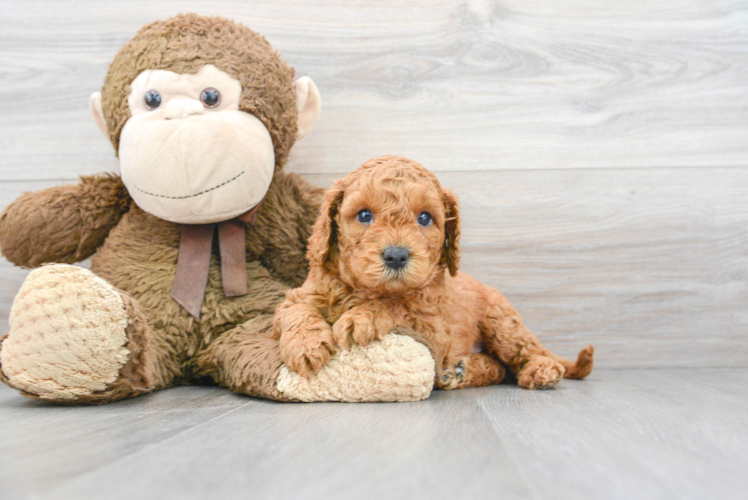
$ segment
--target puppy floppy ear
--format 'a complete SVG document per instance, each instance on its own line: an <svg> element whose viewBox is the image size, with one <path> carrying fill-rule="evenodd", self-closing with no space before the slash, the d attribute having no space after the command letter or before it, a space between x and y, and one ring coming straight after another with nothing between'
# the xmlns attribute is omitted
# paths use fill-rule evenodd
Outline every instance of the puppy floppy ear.
<svg viewBox="0 0 748 500"><path fill-rule="evenodd" d="M445 207L445 239L441 262L441 264L448 268L451 275L455 276L459 268L460 254L459 248L460 226L459 206L457 198L450 190L444 190L443 195L443 200Z"/></svg>
<svg viewBox="0 0 748 500"><path fill-rule="evenodd" d="M309 239L306 256L312 266L322 267L326 261L330 261L333 253L337 251L337 224L335 220L344 195L344 189L342 185L342 181L338 181L325 195L320 210L320 215L316 221L311 235Z"/></svg>

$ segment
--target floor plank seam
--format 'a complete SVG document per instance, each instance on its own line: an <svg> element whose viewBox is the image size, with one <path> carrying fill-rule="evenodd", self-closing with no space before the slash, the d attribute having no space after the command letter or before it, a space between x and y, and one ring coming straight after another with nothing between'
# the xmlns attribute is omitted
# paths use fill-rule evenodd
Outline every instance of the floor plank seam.
<svg viewBox="0 0 748 500"><path fill-rule="evenodd" d="M522 482L526 485L532 496L533 500L540 500L543 496L534 483L530 479L529 474L517 456L510 447L509 447L494 423L493 419L491 419L481 397L481 399L476 398L476 404L480 409L485 418L487 419L497 438L504 449L507 455L515 465L517 472L521 478Z"/></svg>
<svg viewBox="0 0 748 500"><path fill-rule="evenodd" d="M257 401L251 400L226 412L211 418L191 427L178 432L166 438L148 445L134 452L124 454L116 459L99 467L95 467L83 473L74 476L58 484L43 492L44 495L53 495L55 491L62 488L73 481L76 481L96 473L103 469L114 466L122 462L123 460L142 455L158 448L178 437L184 436L194 430L200 428L213 421L221 418L243 408Z"/></svg>

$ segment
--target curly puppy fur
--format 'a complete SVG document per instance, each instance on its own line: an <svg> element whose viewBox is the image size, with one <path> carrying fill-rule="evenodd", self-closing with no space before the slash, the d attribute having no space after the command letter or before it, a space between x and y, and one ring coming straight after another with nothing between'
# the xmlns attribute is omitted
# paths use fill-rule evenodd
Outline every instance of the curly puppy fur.
<svg viewBox="0 0 748 500"><path fill-rule="evenodd" d="M582 379L591 372L593 365L593 347L582 349L575 364L552 353L525 327L518 313L502 294L459 271L459 211L456 197L442 187L434 175L418 163L401 157L387 156L370 160L341 180L327 193L309 243L310 272L303 286L287 293L285 302L278 307L274 321L274 335L280 339L281 357L290 369L307 376L322 367L334 353L354 343L365 345L375 339L381 340L394 327L409 327L425 334L433 345L437 358L437 388L448 389L483 386L502 382L506 366L515 374L519 386L529 389L552 388L562 377ZM393 269L385 264L384 249L391 246L404 247L410 254L402 269ZM371 222L361 223L356 216L366 208L373 216ZM417 218L426 211L433 219L429 225L419 225ZM482 344L486 347L482 352L474 352L474 346Z"/></svg>

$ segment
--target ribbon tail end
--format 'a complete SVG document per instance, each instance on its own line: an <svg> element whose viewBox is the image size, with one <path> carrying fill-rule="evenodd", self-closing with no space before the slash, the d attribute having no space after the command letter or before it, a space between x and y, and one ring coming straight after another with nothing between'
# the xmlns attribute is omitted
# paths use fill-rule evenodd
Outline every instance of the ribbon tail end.
<svg viewBox="0 0 748 500"><path fill-rule="evenodd" d="M201 296L199 302L196 301L184 300L172 291L171 298L174 300L192 316L197 319L199 319L201 310L202 300Z"/></svg>

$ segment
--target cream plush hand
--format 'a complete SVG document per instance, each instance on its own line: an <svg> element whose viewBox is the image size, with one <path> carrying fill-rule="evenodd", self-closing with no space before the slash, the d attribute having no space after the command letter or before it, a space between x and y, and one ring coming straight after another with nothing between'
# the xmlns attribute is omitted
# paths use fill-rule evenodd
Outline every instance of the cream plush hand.
<svg viewBox="0 0 748 500"><path fill-rule="evenodd" d="M382 341L374 341L365 346L355 345L334 355L320 370L308 378L303 377L283 365L276 383L278 391L289 399L306 402L332 401L353 402L416 401L428 398L434 386L435 364L431 352L425 345L408 336L391 333L386 335Z"/></svg>

